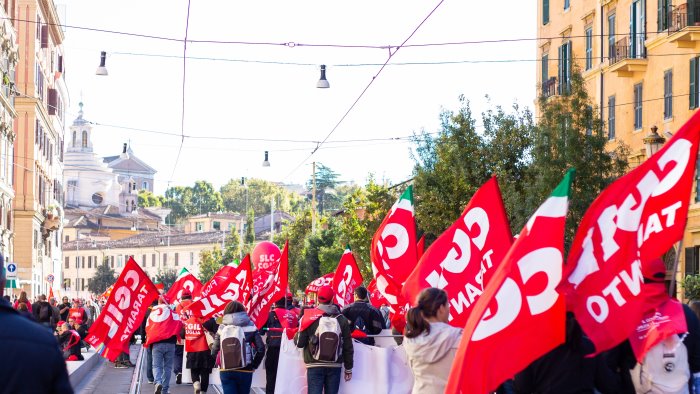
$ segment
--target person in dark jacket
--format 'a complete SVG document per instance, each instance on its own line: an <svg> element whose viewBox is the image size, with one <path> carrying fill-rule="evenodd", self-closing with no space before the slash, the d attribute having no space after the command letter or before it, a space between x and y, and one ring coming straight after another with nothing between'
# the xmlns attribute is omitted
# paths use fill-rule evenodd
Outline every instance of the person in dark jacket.
<svg viewBox="0 0 700 394"><path fill-rule="evenodd" d="M252 360L249 364L242 368L233 370L220 370L220 377L222 386L225 394L249 393L251 388L253 375L254 370L260 365L265 354L265 345L257 329L249 317L244 306L240 302L232 301L225 308L222 323L219 327L215 336L211 351L211 354L216 357L221 348L221 342L220 333L225 326L237 326L242 328L245 334L245 341L250 345L253 356Z"/></svg>
<svg viewBox="0 0 700 394"><path fill-rule="evenodd" d="M39 299L33 306L32 311L34 315L35 320L40 324L48 328L52 331L54 327L51 324L53 313L53 309L47 301L46 295L39 295Z"/></svg>
<svg viewBox="0 0 700 394"><path fill-rule="evenodd" d="M2 257L0 255L0 347L4 360L11 360L12 364L0 369L0 391L10 393L43 393L72 394L73 390L69 381L66 366L56 340L47 330L19 315L6 300L2 297L5 285L5 270Z"/></svg>
<svg viewBox="0 0 700 394"><path fill-rule="evenodd" d="M68 297L64 296L62 299L62 304L58 305L59 310L60 320L64 321L68 321L68 316L71 308L71 304Z"/></svg>
<svg viewBox="0 0 700 394"><path fill-rule="evenodd" d="M350 322L352 327L370 335L378 335L385 328L384 324L384 320L380 311L369 303L368 291L364 286L359 286L354 291L354 296L355 302L343 308L342 313ZM357 339L362 343L373 346L375 343L374 338L369 337Z"/></svg>
<svg viewBox="0 0 700 394"><path fill-rule="evenodd" d="M275 303L275 308L269 312L268 319L260 331L261 335L266 334L266 356L265 360L266 380L266 394L274 394L281 343L284 328L280 316L288 321L284 322L289 326L298 327L299 311L293 305L293 299L290 293L286 297L279 300Z"/></svg>
<svg viewBox="0 0 700 394"><path fill-rule="evenodd" d="M150 345L146 347L146 373L147 379L150 384L154 384L153 364L152 349ZM157 300L155 300L147 310L144 318L142 322L140 327L139 332L141 336L141 343L145 344L147 339L146 330L146 325L153 307L157 306Z"/></svg>
<svg viewBox="0 0 700 394"><path fill-rule="evenodd" d="M297 334L295 340L297 347L303 348L303 357L307 370L308 394L323 394L337 394L339 390L341 370L344 365L345 371L344 378L346 382L352 378L352 374L354 350L351 336L352 328L347 318L341 314L339 308L332 303L334 292L330 286L322 286L317 293L319 304L315 311L307 310L300 324L300 330ZM342 337L341 341L342 351L339 357L333 362L325 362L316 360L313 355L314 349L318 344L318 338L315 334L323 316L337 319L341 332Z"/></svg>
<svg viewBox="0 0 700 394"><path fill-rule="evenodd" d="M517 393L522 394L536 393L541 394L574 394L592 394L598 392L605 394L616 394L621 392L621 380L609 367L603 355L600 354L594 357L585 357L595 351L593 344L583 333L573 314L569 312L566 319L566 342L559 346L530 364L526 369L516 375L514 381L514 386Z"/></svg>
<svg viewBox="0 0 700 394"><path fill-rule="evenodd" d="M62 350L64 359L67 361L82 361L84 359L81 353L81 341L80 336L76 331L72 330L68 323L63 321L58 322L58 335L57 340Z"/></svg>

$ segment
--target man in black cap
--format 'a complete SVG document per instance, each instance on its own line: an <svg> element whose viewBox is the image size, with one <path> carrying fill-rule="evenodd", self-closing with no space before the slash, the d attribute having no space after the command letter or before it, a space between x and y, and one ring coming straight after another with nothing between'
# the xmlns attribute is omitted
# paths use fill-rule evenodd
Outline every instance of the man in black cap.
<svg viewBox="0 0 700 394"><path fill-rule="evenodd" d="M63 357L56 340L45 328L19 315L3 297L6 277L3 258L0 254L0 345L4 360L12 360L14 367L8 366L0 369L0 379L2 392L17 393L50 393L69 394L73 393Z"/></svg>

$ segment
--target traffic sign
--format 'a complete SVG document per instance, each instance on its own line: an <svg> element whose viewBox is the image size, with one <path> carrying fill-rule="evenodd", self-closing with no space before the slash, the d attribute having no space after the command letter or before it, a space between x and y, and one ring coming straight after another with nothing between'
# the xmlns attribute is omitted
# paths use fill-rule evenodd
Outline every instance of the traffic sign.
<svg viewBox="0 0 700 394"><path fill-rule="evenodd" d="M15 263L9 263L6 268L7 268L7 279L13 279L17 278L17 267Z"/></svg>
<svg viewBox="0 0 700 394"><path fill-rule="evenodd" d="M53 283L55 278L53 274L49 274L48 276L47 274L46 281L51 284Z"/></svg>

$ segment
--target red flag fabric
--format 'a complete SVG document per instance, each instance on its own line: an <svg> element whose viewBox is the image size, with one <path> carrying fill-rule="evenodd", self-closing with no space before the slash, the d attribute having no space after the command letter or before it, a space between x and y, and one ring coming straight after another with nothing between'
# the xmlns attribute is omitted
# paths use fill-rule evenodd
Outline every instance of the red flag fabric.
<svg viewBox="0 0 700 394"><path fill-rule="evenodd" d="M144 345L145 346L167 339L173 336L180 338L180 336L183 325L178 314L171 310L169 306L165 304L161 304L152 308L152 309L146 324L146 335L147 339Z"/></svg>
<svg viewBox="0 0 700 394"><path fill-rule="evenodd" d="M647 351L671 335L682 334L688 332L687 324L684 313L682 304L677 300L668 298L665 302L654 309L646 313L634 332L629 338L632 349L638 362L642 362Z"/></svg>
<svg viewBox="0 0 700 394"><path fill-rule="evenodd" d="M405 315L405 311L399 310L406 307L407 302L401 295L401 287L415 267L417 262L417 246L412 184L404 192L394 204L373 237L370 254L372 269L377 289L385 298L389 304L390 310L399 318ZM399 326L404 325L397 320Z"/></svg>
<svg viewBox="0 0 700 394"><path fill-rule="evenodd" d="M568 307L573 311L583 330L594 344L598 353L616 346L630 336L645 312L654 307L643 295L645 267L653 260L661 256L682 238L687 220L691 189L693 185L700 134L700 113L696 113L660 150L635 169L611 184L593 202L582 219L570 250L560 290L566 294Z"/></svg>
<svg viewBox="0 0 700 394"><path fill-rule="evenodd" d="M258 293L254 293L248 310L250 318L255 324L258 329L262 328L267 320L269 311L272 303L286 295L288 284L288 241L286 241L278 264L276 266L274 274L270 276L270 279L266 281Z"/></svg>
<svg viewBox="0 0 700 394"><path fill-rule="evenodd" d="M113 285L110 285L106 290L100 297L101 298L109 299L107 298L109 298L114 287L114 283Z"/></svg>
<svg viewBox="0 0 700 394"><path fill-rule="evenodd" d="M49 293L48 298L50 301L50 299L54 298L54 294L51 285L49 288Z"/></svg>
<svg viewBox="0 0 700 394"><path fill-rule="evenodd" d="M198 295L203 285L196 277L185 268L182 268L177 278L166 294L166 298L169 302L174 304L179 303L184 290L188 290L191 294L194 297Z"/></svg>
<svg viewBox="0 0 700 394"><path fill-rule="evenodd" d="M283 330L286 330L287 337L291 340L294 336L298 330L299 326L299 319L300 309L298 308L289 309L281 308L275 308L274 312L277 316L277 318L281 325Z"/></svg>
<svg viewBox="0 0 700 394"><path fill-rule="evenodd" d="M416 251L416 258L419 262L425 250L425 235L422 235L417 244Z"/></svg>
<svg viewBox="0 0 700 394"><path fill-rule="evenodd" d="M374 307L378 308L384 305L389 305L389 303L386 299L377 288L375 279L372 279L369 284L367 288L370 295L370 302Z"/></svg>
<svg viewBox="0 0 700 394"><path fill-rule="evenodd" d="M222 315L227 304L232 301L237 301L244 304L249 300L252 283L252 269L249 255L246 255L243 260L237 267L229 266L228 273L224 280L223 277L215 279L212 283L217 285L206 289L206 295L191 303L184 309L184 313L196 317L206 319Z"/></svg>
<svg viewBox="0 0 700 394"><path fill-rule="evenodd" d="M354 300L354 290L363 283L363 278L351 249L348 246L342 255L331 284L335 294L335 303L342 308L347 305L351 304Z"/></svg>
<svg viewBox="0 0 700 394"><path fill-rule="evenodd" d="M219 287L222 283L226 282L230 279L232 272L234 272L237 267L233 264L227 264L218 270L211 279L204 284L201 289L198 295L200 297L204 297L208 296L210 292Z"/></svg>
<svg viewBox="0 0 700 394"><path fill-rule="evenodd" d="M456 221L431 244L402 288L402 295L414 306L422 289L432 287L441 288L447 292L450 309L450 325L463 328L477 298L482 294L496 267L500 263L510 247L513 239L496 177L492 177L474 195L465 208L460 218Z"/></svg>
<svg viewBox="0 0 700 394"><path fill-rule="evenodd" d="M148 276L133 259L130 257L116 282L114 288L101 313L92 324L85 341L97 349L98 353L111 361L115 360L119 354L128 349L130 338L139 327L149 306L158 296L158 292Z"/></svg>
<svg viewBox="0 0 700 394"><path fill-rule="evenodd" d="M466 324L450 374L445 393L464 393L483 394L493 391L503 382L552 349L565 341L565 300L556 290L562 274L564 235L569 192L573 174L571 169L550 196L538 209L528 221L515 242L495 271L483 294L476 302Z"/></svg>
<svg viewBox="0 0 700 394"><path fill-rule="evenodd" d="M190 317L185 323L185 351L189 353L210 350L205 336L205 330L200 322L200 318Z"/></svg>
<svg viewBox="0 0 700 394"><path fill-rule="evenodd" d="M307 286L305 290L305 294L312 294L310 293L316 294L321 287L326 286L332 286L334 274L336 273L332 272L314 280Z"/></svg>
<svg viewBox="0 0 700 394"><path fill-rule="evenodd" d="M299 329L302 331L308 328L312 323L320 318L324 313L323 311L317 308L311 309L305 309L300 322Z"/></svg>

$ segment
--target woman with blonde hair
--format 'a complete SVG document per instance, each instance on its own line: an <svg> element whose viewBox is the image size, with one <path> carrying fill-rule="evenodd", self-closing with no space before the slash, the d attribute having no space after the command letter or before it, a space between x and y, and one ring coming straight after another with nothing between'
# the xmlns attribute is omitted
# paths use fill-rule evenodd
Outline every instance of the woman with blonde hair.
<svg viewBox="0 0 700 394"><path fill-rule="evenodd" d="M32 313L32 304L29 302L26 291L21 291L19 298L15 301L13 306L17 311L21 303L25 303L27 306L29 312Z"/></svg>
<svg viewBox="0 0 700 394"><path fill-rule="evenodd" d="M403 342L414 377L413 394L438 394L444 392L450 371L463 330L448 325L449 309L447 294L444 290L433 288L427 288L420 293L417 305L409 310L406 315L405 341Z"/></svg>

